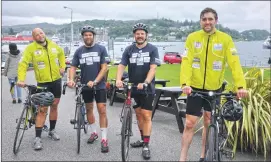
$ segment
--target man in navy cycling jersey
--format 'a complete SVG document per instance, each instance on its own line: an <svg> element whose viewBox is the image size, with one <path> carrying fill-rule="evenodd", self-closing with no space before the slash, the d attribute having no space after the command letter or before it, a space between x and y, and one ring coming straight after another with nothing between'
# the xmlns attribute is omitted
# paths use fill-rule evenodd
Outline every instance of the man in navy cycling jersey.
<svg viewBox="0 0 271 162"><path fill-rule="evenodd" d="M83 99L86 104L87 114L87 118L91 128L91 133L90 137L87 142L91 144L99 137L96 130L95 118L93 112L93 103L94 97L97 104L99 115L100 127L102 136L101 141L101 152L107 152L109 151L107 135L107 128L108 124L106 110L106 90L105 92L106 86L104 76L106 73L108 60L109 60L107 52L104 46L99 45L94 42L94 40L96 33L92 26L86 26L82 28L81 32L85 45L78 48L75 53L72 61L70 70L69 74L69 78L68 87L74 87L75 85L74 78L76 70L80 64L81 74L81 84L88 84L89 89L84 89L82 93ZM95 84L96 86L96 92L95 97L92 89Z"/></svg>
<svg viewBox="0 0 271 162"><path fill-rule="evenodd" d="M132 147L143 147L142 153L143 159L150 159L150 153L149 144L152 124L151 120L152 112L152 103L154 98L155 90L155 77L156 67L160 65L160 62L157 47L154 46L146 41L147 39L148 30L146 25L142 23L137 23L133 28L134 37L137 42L131 45L126 48L123 54L122 59L118 67L117 77L116 84L119 88L123 86L121 79L126 66L128 65L129 82L134 83L138 86L132 89L132 96L137 104L134 106L138 122L138 126L141 134L141 141L139 140L131 144ZM143 89L143 85L147 86L148 95L147 98Z"/></svg>

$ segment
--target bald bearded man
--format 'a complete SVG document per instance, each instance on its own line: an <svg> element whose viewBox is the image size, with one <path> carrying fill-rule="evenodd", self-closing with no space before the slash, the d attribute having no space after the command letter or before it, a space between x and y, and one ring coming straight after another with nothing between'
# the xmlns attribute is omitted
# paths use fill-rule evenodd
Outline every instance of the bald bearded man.
<svg viewBox="0 0 271 162"><path fill-rule="evenodd" d="M62 77L64 73L66 64L65 63L65 59L64 50L59 46L55 43L48 39L42 29L36 27L32 32L34 42L33 42L27 46L19 63L18 72L18 80L17 85L21 87L25 86L26 73L30 62L34 63L33 64L37 86L42 87L46 87L49 92L53 93L55 98L53 103L50 107L50 112L49 116L50 124L50 129L48 135L51 139L56 140L60 139L59 135L56 133L55 128L56 123L58 114L57 108L61 97ZM36 118L35 125L36 137L34 141L34 150L42 150L43 146L41 139L42 128L43 128L47 113L48 107L39 107L39 109Z"/></svg>

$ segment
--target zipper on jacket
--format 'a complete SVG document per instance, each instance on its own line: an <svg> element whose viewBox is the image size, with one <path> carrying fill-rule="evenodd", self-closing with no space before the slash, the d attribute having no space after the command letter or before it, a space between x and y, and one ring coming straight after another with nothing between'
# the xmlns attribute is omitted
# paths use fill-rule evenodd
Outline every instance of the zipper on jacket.
<svg viewBox="0 0 271 162"><path fill-rule="evenodd" d="M52 82L53 82L52 76L51 65L48 51L48 45L46 49L49 62L50 69L50 73Z"/></svg>
<svg viewBox="0 0 271 162"><path fill-rule="evenodd" d="M207 62L208 48L210 35L209 34L207 44L206 53L205 66L204 76L203 89L205 88L206 74Z"/></svg>

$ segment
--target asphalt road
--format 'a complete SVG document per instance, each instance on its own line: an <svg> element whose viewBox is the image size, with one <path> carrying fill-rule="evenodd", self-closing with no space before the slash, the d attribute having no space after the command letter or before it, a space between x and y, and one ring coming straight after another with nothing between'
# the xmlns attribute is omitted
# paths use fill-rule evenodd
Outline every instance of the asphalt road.
<svg viewBox="0 0 271 162"><path fill-rule="evenodd" d="M109 125L108 129L109 149L110 149L109 153L101 153L100 148L100 139L93 144L88 144L86 143L89 133L87 135L82 132L81 143L81 150L80 154L77 154L76 149L76 131L69 122L74 115L75 99L74 101L75 94L73 89L66 89L66 95L62 96L59 106L59 114L56 129L61 138L60 141L53 141L47 137L47 132L42 132L42 138L44 146L44 149L40 151L34 151L32 147L32 143L35 136L35 131L34 127L26 131L18 154L14 155L12 151L16 128L15 120L21 115L22 108L22 104L12 104L7 78L2 76L2 157L2 161L86 161L121 161L121 138L120 134L121 124L119 117L121 110L122 103L114 103L114 107L107 104L107 110ZM153 125L151 139L150 138L151 157L150 161L179 161L181 142L181 134L179 133L176 121L175 116L159 111L157 111L153 121ZM190 161L198 161L200 156L201 138L201 130L194 137L188 155ZM248 161L263 160L262 156L256 158L256 156L249 153L244 154L238 153L234 161ZM130 161L144 161L141 155L141 148L132 148L130 151ZM134 136L130 139L133 141L140 138L139 131L136 124L136 119L134 113L134 121L133 128ZM31 84L35 84L34 72L30 71L27 75L26 83ZM96 123L99 123L97 110L95 105ZM25 97L25 92L23 89L23 97ZM46 123L49 124L48 120L48 116ZM97 129L99 134L100 135L99 129Z"/></svg>

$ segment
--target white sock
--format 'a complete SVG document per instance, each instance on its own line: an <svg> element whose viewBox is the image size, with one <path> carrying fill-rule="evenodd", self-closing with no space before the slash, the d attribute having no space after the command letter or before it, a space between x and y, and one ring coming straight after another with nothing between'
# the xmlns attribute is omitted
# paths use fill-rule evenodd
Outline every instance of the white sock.
<svg viewBox="0 0 271 162"><path fill-rule="evenodd" d="M102 137L102 141L103 139L106 140L107 138L107 128L101 128Z"/></svg>
<svg viewBox="0 0 271 162"><path fill-rule="evenodd" d="M92 124L90 124L91 132L92 133L97 133L96 128L96 124L94 123Z"/></svg>

